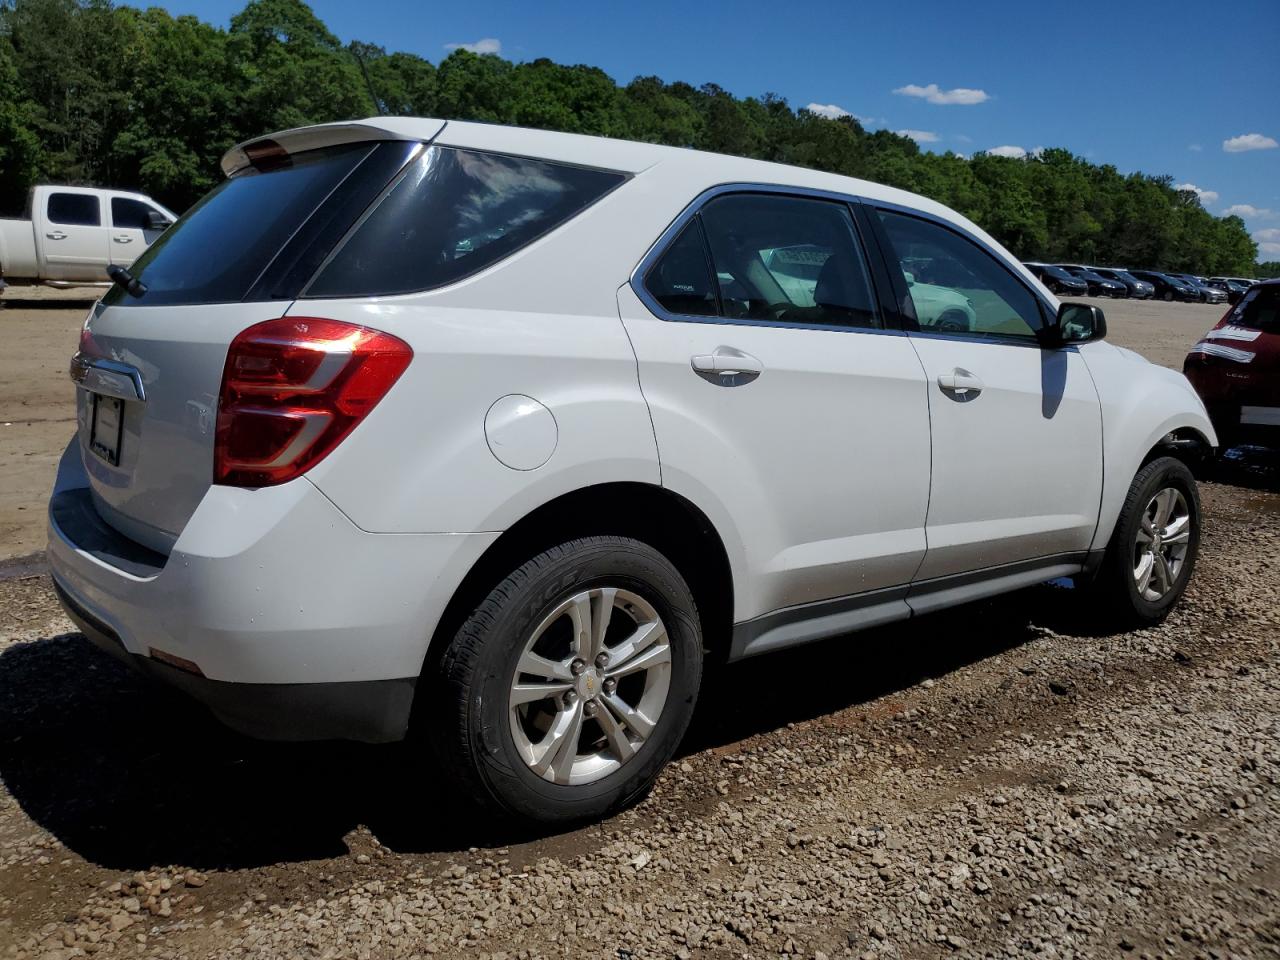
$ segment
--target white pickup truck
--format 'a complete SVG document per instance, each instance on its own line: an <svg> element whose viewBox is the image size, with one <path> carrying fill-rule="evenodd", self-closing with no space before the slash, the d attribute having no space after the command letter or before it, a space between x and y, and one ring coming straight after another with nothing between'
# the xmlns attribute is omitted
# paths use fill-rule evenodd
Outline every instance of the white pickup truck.
<svg viewBox="0 0 1280 960"><path fill-rule="evenodd" d="M175 214L145 195L124 191L82 187L36 186L31 189L25 219L0 219L0 291L8 281L70 286L107 283L107 267L113 263L128 267L176 218Z"/></svg>

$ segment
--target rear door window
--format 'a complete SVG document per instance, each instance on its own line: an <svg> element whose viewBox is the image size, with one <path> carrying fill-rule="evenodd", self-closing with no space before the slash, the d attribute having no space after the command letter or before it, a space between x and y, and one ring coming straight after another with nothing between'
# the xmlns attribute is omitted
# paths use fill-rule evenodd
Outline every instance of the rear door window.
<svg viewBox="0 0 1280 960"><path fill-rule="evenodd" d="M868 273L849 208L842 202L771 194L742 193L719 196L707 202L645 275L645 291L671 314L691 316L720 316L730 320L806 326L879 327Z"/></svg>
<svg viewBox="0 0 1280 960"><path fill-rule="evenodd" d="M110 305L163 305L234 302L245 299L259 276L318 208L375 149L370 143L346 145L294 154L277 167L261 170L250 168L229 178L196 203L137 260L130 271L148 288L144 296L135 299L114 286L104 299Z"/></svg>
<svg viewBox="0 0 1280 960"><path fill-rule="evenodd" d="M99 198L94 195L74 193L53 193L48 197L47 216L50 222L64 225L87 226L98 226L102 223Z"/></svg>
<svg viewBox="0 0 1280 960"><path fill-rule="evenodd" d="M584 210L626 179L621 173L524 158L434 146L414 162L385 197L332 256L302 295L313 298L389 295L434 289L463 279L507 257Z"/></svg>

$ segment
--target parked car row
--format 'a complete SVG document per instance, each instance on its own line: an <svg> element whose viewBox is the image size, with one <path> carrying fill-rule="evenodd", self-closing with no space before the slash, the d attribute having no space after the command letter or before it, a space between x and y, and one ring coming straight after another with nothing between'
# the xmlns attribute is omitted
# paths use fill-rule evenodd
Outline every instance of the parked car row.
<svg viewBox="0 0 1280 960"><path fill-rule="evenodd" d="M1077 264L1055 264L1028 262L1024 265L1054 293L1059 295L1146 299L1155 298L1171 301L1236 304L1255 281L1247 278L1221 277L1206 278L1183 273L1096 267Z"/></svg>

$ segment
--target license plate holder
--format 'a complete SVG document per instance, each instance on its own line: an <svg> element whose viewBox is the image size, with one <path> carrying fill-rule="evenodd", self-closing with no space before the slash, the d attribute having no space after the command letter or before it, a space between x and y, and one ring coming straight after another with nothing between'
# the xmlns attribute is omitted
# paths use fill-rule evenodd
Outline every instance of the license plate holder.
<svg viewBox="0 0 1280 960"><path fill-rule="evenodd" d="M114 467L119 465L124 412L124 402L117 398L93 393L89 447L94 454Z"/></svg>

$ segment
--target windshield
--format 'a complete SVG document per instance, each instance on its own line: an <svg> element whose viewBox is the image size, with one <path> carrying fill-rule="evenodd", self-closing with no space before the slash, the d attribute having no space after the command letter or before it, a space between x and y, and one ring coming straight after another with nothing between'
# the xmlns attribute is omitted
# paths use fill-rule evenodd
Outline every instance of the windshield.
<svg viewBox="0 0 1280 960"><path fill-rule="evenodd" d="M1051 276L1057 279L1075 279L1067 271L1060 267L1054 266L1044 266L1040 268L1044 274Z"/></svg>

